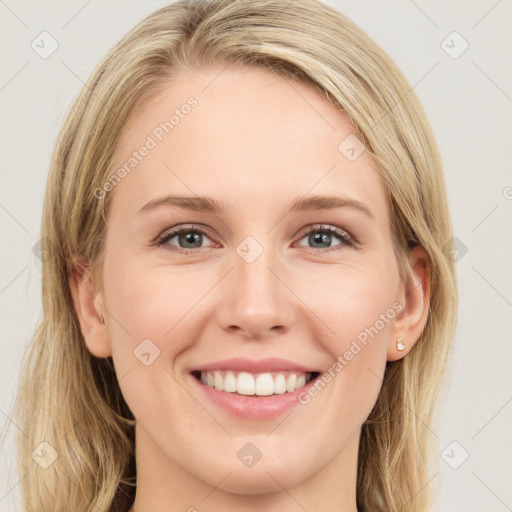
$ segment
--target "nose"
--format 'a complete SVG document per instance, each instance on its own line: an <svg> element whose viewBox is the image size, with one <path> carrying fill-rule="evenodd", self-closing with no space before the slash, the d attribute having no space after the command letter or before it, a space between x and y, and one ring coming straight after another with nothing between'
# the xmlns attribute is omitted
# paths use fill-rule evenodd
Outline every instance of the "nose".
<svg viewBox="0 0 512 512"><path fill-rule="evenodd" d="M270 251L264 250L262 254L254 261L250 263L234 252L233 261L234 267L225 280L221 298L217 310L218 320L222 329L231 333L235 333L246 338L259 339L280 336L289 330L293 324L295 315L293 301L295 296L286 285L287 277L282 265L278 265L275 258L267 257Z"/></svg>

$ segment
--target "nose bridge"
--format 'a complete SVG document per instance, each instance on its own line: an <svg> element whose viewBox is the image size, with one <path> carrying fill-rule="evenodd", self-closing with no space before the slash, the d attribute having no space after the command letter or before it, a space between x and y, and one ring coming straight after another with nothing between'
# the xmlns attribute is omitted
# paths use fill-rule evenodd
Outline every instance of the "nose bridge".
<svg viewBox="0 0 512 512"><path fill-rule="evenodd" d="M236 247L233 256L233 270L230 274L229 287L221 308L221 320L224 327L232 329L236 326L253 336L259 336L274 328L289 328L293 307L290 301L291 296L283 282L287 282L279 269L284 268L279 263L279 258L275 250L271 247L264 247L262 243L251 237L247 237ZM267 242L273 237L266 237Z"/></svg>
<svg viewBox="0 0 512 512"><path fill-rule="evenodd" d="M276 272L275 268L278 267L275 248L269 247L268 243L264 246L252 237L247 237L236 249L236 257L234 258L236 287L235 295L240 303L245 303L250 308L256 310L266 304L269 308L275 306L274 302L279 301L279 297L283 296L282 284L276 276Z"/></svg>

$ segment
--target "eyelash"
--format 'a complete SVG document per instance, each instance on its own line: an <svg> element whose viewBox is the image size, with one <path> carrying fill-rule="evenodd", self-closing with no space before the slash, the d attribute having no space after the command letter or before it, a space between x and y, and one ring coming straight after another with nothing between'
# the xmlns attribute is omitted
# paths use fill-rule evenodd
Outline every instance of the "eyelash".
<svg viewBox="0 0 512 512"><path fill-rule="evenodd" d="M354 247L358 241L347 232L335 226L323 225L312 225L308 231L302 233L299 240L312 233L319 232L326 233L334 235L340 239L342 243L326 249L316 248L308 248L314 251L320 253L336 251L342 250L347 247ZM176 246L170 246L166 243L176 236L188 232L198 232L212 239L212 234L209 229L196 225L190 225L187 227L182 227L173 230L162 235L156 240L155 244L159 247L167 246L173 249L165 247L165 249L178 254L187 254L194 253L202 248L186 249Z"/></svg>

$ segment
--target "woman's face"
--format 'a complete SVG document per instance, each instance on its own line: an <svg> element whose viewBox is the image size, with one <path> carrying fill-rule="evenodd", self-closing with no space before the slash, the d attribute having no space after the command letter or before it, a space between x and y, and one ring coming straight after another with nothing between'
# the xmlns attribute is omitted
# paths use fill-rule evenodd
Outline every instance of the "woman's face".
<svg viewBox="0 0 512 512"><path fill-rule="evenodd" d="M149 103L133 112L115 153L122 180L107 194L113 194L108 220L103 273L104 287L98 298L106 313L108 341L122 392L136 419L138 466L165 482L162 471L195 477L221 491L262 494L301 484L327 468L343 470L341 464L355 465L360 429L377 399L386 364L399 333L396 324L404 296L392 243L386 194L369 153L362 152L355 128L342 113L308 87L257 68L229 66L181 73ZM302 372L320 372L320 377L302 387ZM205 385L198 378L202 369L218 370ZM206 198L220 209L205 210Z"/></svg>

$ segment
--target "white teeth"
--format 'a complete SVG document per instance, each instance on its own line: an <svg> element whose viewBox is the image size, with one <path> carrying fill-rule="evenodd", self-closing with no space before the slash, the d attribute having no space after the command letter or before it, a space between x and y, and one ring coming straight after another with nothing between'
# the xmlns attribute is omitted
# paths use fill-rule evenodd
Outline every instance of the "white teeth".
<svg viewBox="0 0 512 512"><path fill-rule="evenodd" d="M214 374L214 387L219 390L224 390L224 384L222 376L219 371L215 371Z"/></svg>
<svg viewBox="0 0 512 512"><path fill-rule="evenodd" d="M289 392L293 392L295 390L295 386L297 379L297 375L294 373L293 373L289 375L286 382L287 391Z"/></svg>
<svg viewBox="0 0 512 512"><path fill-rule="evenodd" d="M282 394L286 392L287 391L286 380L283 374L278 374L274 380L274 393L277 394Z"/></svg>
<svg viewBox="0 0 512 512"><path fill-rule="evenodd" d="M255 386L255 393L260 396L268 396L274 394L274 381L270 373L266 373L262 374L259 374L256 379Z"/></svg>
<svg viewBox="0 0 512 512"><path fill-rule="evenodd" d="M224 391L229 392L236 392L237 390L237 380L233 372L229 371L228 370L225 374L224 379ZM201 376L203 373L205 372L201 372Z"/></svg>
<svg viewBox="0 0 512 512"><path fill-rule="evenodd" d="M296 389L298 389L305 385L306 381L306 378L304 374L301 374L301 375L297 377L297 380L295 385Z"/></svg>
<svg viewBox="0 0 512 512"><path fill-rule="evenodd" d="M261 396L269 396L275 394L283 394L287 392L292 392L304 386L311 378L311 374L307 374L298 372L293 372L286 375L278 372L272 373L268 372L255 375L247 372L239 372L237 376L234 371L202 371L200 377L202 383L218 390L233 393L250 396L254 395Z"/></svg>
<svg viewBox="0 0 512 512"><path fill-rule="evenodd" d="M240 372L238 376L237 383L237 393L245 395L255 395L255 383L252 374L245 372Z"/></svg>

